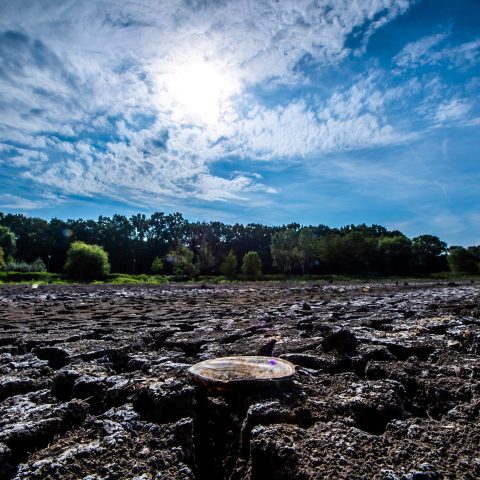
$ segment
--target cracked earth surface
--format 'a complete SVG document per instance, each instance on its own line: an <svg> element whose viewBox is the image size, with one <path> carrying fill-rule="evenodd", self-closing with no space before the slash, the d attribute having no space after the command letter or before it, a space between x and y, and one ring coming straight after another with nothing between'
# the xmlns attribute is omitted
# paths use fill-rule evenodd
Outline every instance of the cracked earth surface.
<svg viewBox="0 0 480 480"><path fill-rule="evenodd" d="M38 290L27 286L0 286L0 477L7 479L210 479L253 480L278 479L480 479L480 290L477 283L368 284L273 284L252 283L211 286L107 286L101 285L39 286ZM298 367L292 383L278 387L225 392L208 391L193 384L186 371L194 363L219 356L269 354L289 360Z"/></svg>

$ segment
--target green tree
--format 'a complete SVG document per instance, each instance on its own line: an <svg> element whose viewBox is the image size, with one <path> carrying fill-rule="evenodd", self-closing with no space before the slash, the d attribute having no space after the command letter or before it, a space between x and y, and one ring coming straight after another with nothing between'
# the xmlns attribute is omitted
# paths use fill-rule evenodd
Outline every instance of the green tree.
<svg viewBox="0 0 480 480"><path fill-rule="evenodd" d="M192 251L185 246L181 246L175 250L171 251L167 254L167 261L172 265L173 273L176 275L186 275L190 276L197 275L199 271L197 265L193 261L194 255Z"/></svg>
<svg viewBox="0 0 480 480"><path fill-rule="evenodd" d="M0 268L4 268L3 267L5 264L4 252L2 248L0 246Z"/></svg>
<svg viewBox="0 0 480 480"><path fill-rule="evenodd" d="M13 256L26 262L31 262L40 256L45 257L50 251L51 241L48 222L44 219L29 217L19 214L12 215L10 214L5 216L3 225L8 227L14 234L14 245L13 250L5 253L7 257Z"/></svg>
<svg viewBox="0 0 480 480"><path fill-rule="evenodd" d="M6 258L12 257L15 252L16 242L15 234L13 233L11 229L5 226L0 226L0 247L3 251Z"/></svg>
<svg viewBox="0 0 480 480"><path fill-rule="evenodd" d="M377 242L375 238L366 236L358 231L351 231L345 235L333 233L316 240L316 251L322 265L322 271L332 273L357 273L369 270L374 262L377 251Z"/></svg>
<svg viewBox="0 0 480 480"><path fill-rule="evenodd" d="M157 256L156 256L152 263L151 268L152 272L156 273L157 274L161 272L164 268L164 264L162 260Z"/></svg>
<svg viewBox="0 0 480 480"><path fill-rule="evenodd" d="M448 263L451 270L456 273L463 273L474 274L479 272L478 261L475 255L470 251L465 248L461 247L450 247L448 254Z"/></svg>
<svg viewBox="0 0 480 480"><path fill-rule="evenodd" d="M99 245L89 245L81 241L74 241L71 245L67 253L67 258L64 269L68 276L86 279L97 279L105 277L110 272L110 265L108 259L108 254Z"/></svg>
<svg viewBox="0 0 480 480"><path fill-rule="evenodd" d="M313 266L315 259L315 244L316 238L314 234L310 228L303 228L300 232L298 236L298 248L300 252L302 265L302 273L309 273Z"/></svg>
<svg viewBox="0 0 480 480"><path fill-rule="evenodd" d="M439 272L447 269L446 253L447 247L446 243L442 241L437 237L432 235L422 235L412 239L412 248L415 270L424 273L430 273Z"/></svg>
<svg viewBox="0 0 480 480"><path fill-rule="evenodd" d="M480 261L480 245L478 246L470 246L467 248L469 252L473 254L476 258L479 263Z"/></svg>
<svg viewBox="0 0 480 480"><path fill-rule="evenodd" d="M203 274L210 274L214 273L215 265L215 258L209 245L205 240L202 240L200 244L197 258L199 271Z"/></svg>
<svg viewBox="0 0 480 480"><path fill-rule="evenodd" d="M237 271L237 259L233 251L231 249L230 251L223 261L220 267L220 271L223 275L231 277L235 275Z"/></svg>
<svg viewBox="0 0 480 480"><path fill-rule="evenodd" d="M411 267L412 257L412 243L408 238L402 235L403 236L383 237L379 240L379 250L380 254L379 265L379 270L389 273L408 273Z"/></svg>
<svg viewBox="0 0 480 480"><path fill-rule="evenodd" d="M133 227L129 220L126 216L114 214L112 218L108 217L100 216L94 224L90 226L89 220L79 224L72 224L70 228L77 233L78 238L88 243L93 241L97 242L103 246L106 252L108 252L112 270L118 272L132 273L136 267L135 247Z"/></svg>
<svg viewBox="0 0 480 480"><path fill-rule="evenodd" d="M278 268L281 272L289 274L295 271L298 271L302 262L302 255L298 245L298 236L297 232L291 229L286 229L286 230L274 233L271 238L271 242L270 249L273 262L273 266Z"/></svg>
<svg viewBox="0 0 480 480"><path fill-rule="evenodd" d="M241 269L243 274L247 275L250 278L256 278L262 274L262 263L258 253L254 251L250 251L245 254L243 258L243 261Z"/></svg>

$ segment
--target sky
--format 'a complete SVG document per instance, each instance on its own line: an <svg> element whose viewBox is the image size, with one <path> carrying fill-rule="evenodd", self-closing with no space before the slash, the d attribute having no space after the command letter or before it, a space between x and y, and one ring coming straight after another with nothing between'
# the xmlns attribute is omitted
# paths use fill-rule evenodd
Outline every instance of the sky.
<svg viewBox="0 0 480 480"><path fill-rule="evenodd" d="M144 0L120 1L70 0L0 0L0 211L44 218L95 218L102 215L181 211L187 219L274 225L295 222L305 225L379 224L411 236L435 234L450 245L480 245L480 4L479 0Z"/></svg>

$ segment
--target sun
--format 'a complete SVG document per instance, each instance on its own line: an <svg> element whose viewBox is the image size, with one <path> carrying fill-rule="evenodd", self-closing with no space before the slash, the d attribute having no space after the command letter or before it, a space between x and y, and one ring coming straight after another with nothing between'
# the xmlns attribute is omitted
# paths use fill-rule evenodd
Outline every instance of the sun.
<svg viewBox="0 0 480 480"><path fill-rule="evenodd" d="M228 106L230 97L238 91L238 84L230 73L220 70L215 64L204 61L190 61L174 69L167 87L170 96L180 113L184 115L206 123L212 123L217 121Z"/></svg>

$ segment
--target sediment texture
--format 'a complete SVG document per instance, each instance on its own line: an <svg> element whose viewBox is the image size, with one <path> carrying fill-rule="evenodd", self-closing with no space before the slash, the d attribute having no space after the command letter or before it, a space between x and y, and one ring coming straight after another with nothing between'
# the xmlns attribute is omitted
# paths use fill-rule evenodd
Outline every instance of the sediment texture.
<svg viewBox="0 0 480 480"><path fill-rule="evenodd" d="M476 284L371 284L366 288L360 284L251 284L216 286L41 286L35 290L25 286L0 286L0 477L8 479L230 479L234 480L295 479L480 479L480 290ZM298 366L293 383L271 388L224 392L208 391L191 383L185 370L198 361L221 356L267 354L284 358Z"/></svg>

